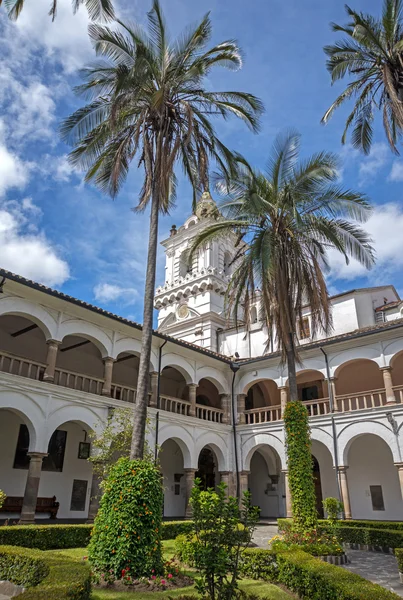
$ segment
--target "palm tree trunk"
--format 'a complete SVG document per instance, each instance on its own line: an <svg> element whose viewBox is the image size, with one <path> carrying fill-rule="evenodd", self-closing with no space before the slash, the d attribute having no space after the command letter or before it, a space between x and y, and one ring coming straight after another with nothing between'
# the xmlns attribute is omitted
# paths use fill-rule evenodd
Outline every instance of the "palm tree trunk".
<svg viewBox="0 0 403 600"><path fill-rule="evenodd" d="M142 458L144 453L144 445L148 402L149 380L149 366L151 354L152 342L153 316L156 270L159 213L159 193L155 185L151 204L149 238L146 277L145 285L141 352L138 377L133 429L130 457L134 459Z"/></svg>
<svg viewBox="0 0 403 600"><path fill-rule="evenodd" d="M298 399L297 383L296 378L296 364L294 342L294 338L292 333L289 333L289 342L286 347L286 353L288 372L289 393L289 397L290 401L297 401Z"/></svg>

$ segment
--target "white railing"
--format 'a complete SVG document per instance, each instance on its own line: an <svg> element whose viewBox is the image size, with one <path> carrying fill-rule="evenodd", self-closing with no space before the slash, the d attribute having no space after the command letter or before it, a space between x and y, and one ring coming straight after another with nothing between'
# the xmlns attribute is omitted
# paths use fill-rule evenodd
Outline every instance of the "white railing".
<svg viewBox="0 0 403 600"><path fill-rule="evenodd" d="M182 415L189 416L191 403L188 401L164 395L165 396L160 396L160 408L169 412Z"/></svg>
<svg viewBox="0 0 403 600"><path fill-rule="evenodd" d="M136 388L126 386L122 386L117 384L112 383L111 390L111 398L134 404L136 401Z"/></svg>
<svg viewBox="0 0 403 600"><path fill-rule="evenodd" d="M324 415L328 414L330 412L329 401L328 397L323 399L319 399L308 401L304 401L303 403L306 407L308 411L309 417L313 416Z"/></svg>
<svg viewBox="0 0 403 600"><path fill-rule="evenodd" d="M403 386L393 386L393 389L395 397L397 403L403 403Z"/></svg>
<svg viewBox="0 0 403 600"><path fill-rule="evenodd" d="M84 392L93 393L91 394L101 395L104 382L102 379L84 374L79 374L65 369L55 368L55 374L53 384Z"/></svg>
<svg viewBox="0 0 403 600"><path fill-rule="evenodd" d="M342 395L337 395L336 399L337 409L338 412L348 412L379 407L386 404L386 393L385 389L378 389L354 394Z"/></svg>
<svg viewBox="0 0 403 600"><path fill-rule="evenodd" d="M255 424L264 423L281 420L281 405L277 405L275 406L269 406L245 411L245 420L246 424Z"/></svg>
<svg viewBox="0 0 403 600"><path fill-rule="evenodd" d="M200 419L214 422L219 423L223 423L223 418L224 414L223 410L210 407L196 404L196 417Z"/></svg>
<svg viewBox="0 0 403 600"><path fill-rule="evenodd" d="M0 371L29 378L36 380L42 380L46 365L42 363L23 358L2 352L0 355Z"/></svg>

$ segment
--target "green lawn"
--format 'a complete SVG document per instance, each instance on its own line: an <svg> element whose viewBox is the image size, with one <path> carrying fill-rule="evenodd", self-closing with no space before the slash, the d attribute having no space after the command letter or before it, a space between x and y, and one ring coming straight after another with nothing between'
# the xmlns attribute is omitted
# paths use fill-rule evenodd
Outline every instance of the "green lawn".
<svg viewBox="0 0 403 600"><path fill-rule="evenodd" d="M110 590L93 590L93 600L150 600L158 598L163 598L168 599L169 597L176 598L182 595L193 595L197 596L193 586L160 592L145 592L139 593L121 592L117 592ZM274 585L260 581L245 579L240 582L240 586L245 592L257 594L271 600L290 600L296 597ZM79 548L59 551L60 554L66 555L77 559L81 559L87 555L87 550ZM174 553L174 540L163 541L164 555L167 559L172 557Z"/></svg>

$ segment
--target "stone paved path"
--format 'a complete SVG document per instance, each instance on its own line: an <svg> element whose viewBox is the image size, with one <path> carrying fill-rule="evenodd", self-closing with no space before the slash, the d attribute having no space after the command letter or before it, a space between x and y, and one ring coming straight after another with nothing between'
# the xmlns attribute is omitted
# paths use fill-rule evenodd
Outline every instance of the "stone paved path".
<svg viewBox="0 0 403 600"><path fill-rule="evenodd" d="M263 523L258 525L255 531L252 541L256 546L268 549L268 540L278 533L278 528L276 522L271 523Z"/></svg>
<svg viewBox="0 0 403 600"><path fill-rule="evenodd" d="M398 569L396 560L394 555L375 552L369 552L357 550L348 550L346 553L352 562L343 567L350 571L355 573L394 592L403 598L403 586L400 582Z"/></svg>

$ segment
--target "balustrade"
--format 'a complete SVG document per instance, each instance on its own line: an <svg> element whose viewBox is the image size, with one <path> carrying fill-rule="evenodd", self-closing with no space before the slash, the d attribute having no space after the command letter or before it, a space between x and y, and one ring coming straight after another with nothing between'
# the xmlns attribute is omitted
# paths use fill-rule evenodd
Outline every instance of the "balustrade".
<svg viewBox="0 0 403 600"><path fill-rule="evenodd" d="M268 406L260 408L248 410L245 411L245 420L246 424L254 424L265 423L273 421L277 421L281 420L281 405L277 405L275 406Z"/></svg>
<svg viewBox="0 0 403 600"><path fill-rule="evenodd" d="M207 406L196 404L196 417L201 419L218 423L223 423L223 418L224 412L220 409L218 409Z"/></svg>

